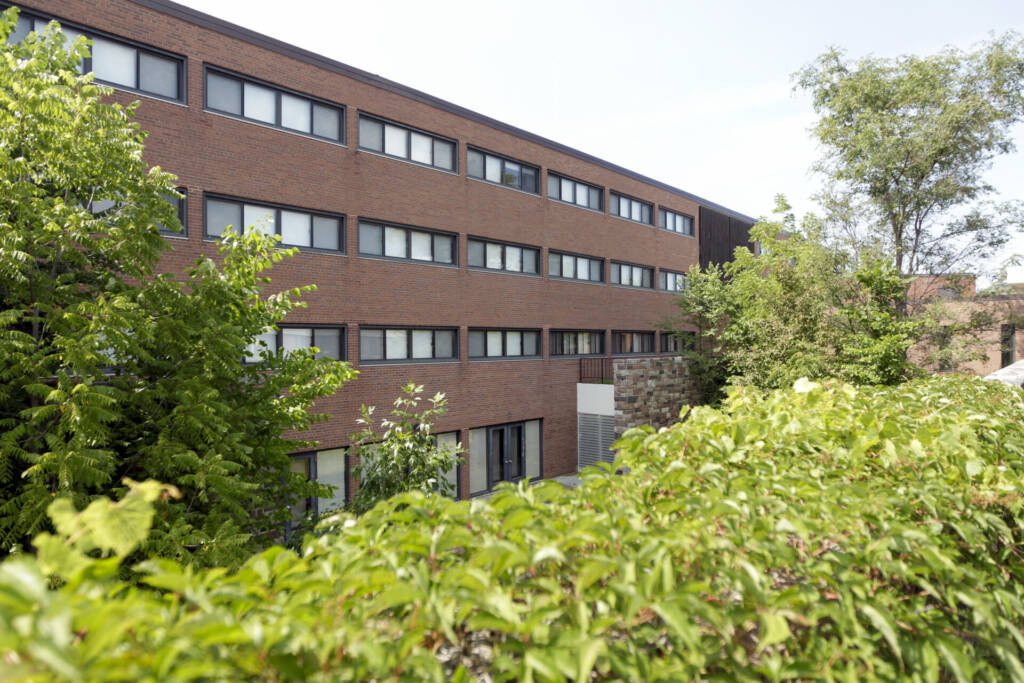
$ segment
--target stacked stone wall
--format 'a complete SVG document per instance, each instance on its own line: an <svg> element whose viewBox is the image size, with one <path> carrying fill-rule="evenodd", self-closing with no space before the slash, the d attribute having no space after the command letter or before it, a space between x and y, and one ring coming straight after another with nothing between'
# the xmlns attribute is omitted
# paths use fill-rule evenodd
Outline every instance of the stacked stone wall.
<svg viewBox="0 0 1024 683"><path fill-rule="evenodd" d="M695 405L698 401L698 394L685 359L678 356L673 357L617 358L613 360L616 432L619 436L628 428L648 424L658 428L672 424L678 420L679 412L683 405Z"/></svg>

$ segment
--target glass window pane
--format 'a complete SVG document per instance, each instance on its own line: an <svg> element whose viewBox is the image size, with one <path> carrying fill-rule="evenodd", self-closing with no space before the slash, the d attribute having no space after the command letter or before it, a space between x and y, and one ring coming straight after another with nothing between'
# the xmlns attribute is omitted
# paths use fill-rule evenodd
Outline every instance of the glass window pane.
<svg viewBox="0 0 1024 683"><path fill-rule="evenodd" d="M487 331L487 356L490 357L503 356L502 339L503 331L497 330Z"/></svg>
<svg viewBox="0 0 1024 683"><path fill-rule="evenodd" d="M260 360L260 354L266 350L272 355L276 352L277 344L277 333L273 331L268 331L254 337L253 342L246 347L246 351L245 360L249 362L256 362Z"/></svg>
<svg viewBox="0 0 1024 683"><path fill-rule="evenodd" d="M432 235L425 232L411 231L411 258L418 260L423 260L428 261L432 260Z"/></svg>
<svg viewBox="0 0 1024 683"><path fill-rule="evenodd" d="M317 328L314 332L314 345L319 349L314 356L317 358L329 358L337 360L341 360L343 356L341 352L341 330L334 328Z"/></svg>
<svg viewBox="0 0 1024 683"><path fill-rule="evenodd" d="M619 204L619 216L625 218L630 218L630 201L625 199L620 199Z"/></svg>
<svg viewBox="0 0 1024 683"><path fill-rule="evenodd" d="M501 181L501 159L489 155L485 155L485 176L486 180L497 183Z"/></svg>
<svg viewBox="0 0 1024 683"><path fill-rule="evenodd" d="M631 282L632 286L637 287L642 286L642 269L634 267L631 270Z"/></svg>
<svg viewBox="0 0 1024 683"><path fill-rule="evenodd" d="M602 210L601 199L601 190L593 188L588 188L589 196L589 202L588 204L589 208L596 210Z"/></svg>
<svg viewBox="0 0 1024 683"><path fill-rule="evenodd" d="M359 145L364 148L379 152L383 152L383 124L377 121L360 116L359 123Z"/></svg>
<svg viewBox="0 0 1024 683"><path fill-rule="evenodd" d="M506 347L505 355L510 356L518 356L522 355L522 332L510 331L505 333Z"/></svg>
<svg viewBox="0 0 1024 683"><path fill-rule="evenodd" d="M631 202L631 219L635 221L640 221L642 217L641 212L642 207L639 202Z"/></svg>
<svg viewBox="0 0 1024 683"><path fill-rule="evenodd" d="M611 215L618 215L620 203L617 195L611 194L609 202L609 211Z"/></svg>
<svg viewBox="0 0 1024 683"><path fill-rule="evenodd" d="M210 236L220 236L229 226L233 227L233 232L238 233L242 222L241 204L213 199L208 199L206 205L206 234Z"/></svg>
<svg viewBox="0 0 1024 683"><path fill-rule="evenodd" d="M616 263L612 263L610 267L610 279L611 283L616 284L621 283L621 273L622 267Z"/></svg>
<svg viewBox="0 0 1024 683"><path fill-rule="evenodd" d="M485 356L485 332L480 330L474 330L469 332L469 357L481 357Z"/></svg>
<svg viewBox="0 0 1024 683"><path fill-rule="evenodd" d="M282 242L286 244L298 246L311 246L311 218L310 214L282 210L281 215Z"/></svg>
<svg viewBox="0 0 1024 683"><path fill-rule="evenodd" d="M454 263L453 252L453 246L454 240L451 236L437 235L433 235L433 261L441 263Z"/></svg>
<svg viewBox="0 0 1024 683"><path fill-rule="evenodd" d="M361 222L359 225L359 249L360 253L379 255L383 255L382 234L382 228L379 224L365 223Z"/></svg>
<svg viewBox="0 0 1024 683"><path fill-rule="evenodd" d="M391 155L408 158L408 132L404 129L389 124L385 124L384 129L384 152Z"/></svg>
<svg viewBox="0 0 1024 683"><path fill-rule="evenodd" d="M493 269L502 269L502 244L487 243L486 248L486 267Z"/></svg>
<svg viewBox="0 0 1024 683"><path fill-rule="evenodd" d="M7 43L13 45L19 43L33 30L32 25L32 20L24 15L18 17L17 22L13 30L8 37Z"/></svg>
<svg viewBox="0 0 1024 683"><path fill-rule="evenodd" d="M575 257L567 255L563 255L561 258L562 263L561 268L562 276L570 278L575 276Z"/></svg>
<svg viewBox="0 0 1024 683"><path fill-rule="evenodd" d="M412 357L421 359L434 357L433 348L433 330L412 330Z"/></svg>
<svg viewBox="0 0 1024 683"><path fill-rule="evenodd" d="M384 360L384 330L374 329L360 329L360 360Z"/></svg>
<svg viewBox="0 0 1024 683"><path fill-rule="evenodd" d="M396 359L404 359L408 358L407 338L407 330L386 330L385 339L386 352L385 356L387 360Z"/></svg>
<svg viewBox="0 0 1024 683"><path fill-rule="evenodd" d="M476 267L484 267L485 265L484 250L485 246L483 242L473 240L468 241L468 265Z"/></svg>
<svg viewBox="0 0 1024 683"><path fill-rule="evenodd" d="M411 132L411 160L427 164L432 164L432 138L416 132Z"/></svg>
<svg viewBox="0 0 1024 683"><path fill-rule="evenodd" d="M135 48L97 37L93 41L92 51L93 61L93 71L96 78L102 80L117 84L135 88L137 84L136 73L136 52Z"/></svg>
<svg viewBox="0 0 1024 683"><path fill-rule="evenodd" d="M484 178L484 155L478 151L470 149L471 150L467 150L467 174L469 177L480 178Z"/></svg>
<svg viewBox="0 0 1024 683"><path fill-rule="evenodd" d="M275 211L266 207L247 204L244 207L243 218L243 222L246 232L253 230L268 235L272 235L276 233L274 222L275 216Z"/></svg>
<svg viewBox="0 0 1024 683"><path fill-rule="evenodd" d="M528 192L534 193L537 191L536 184L537 171L531 167L523 166L522 171L522 178L521 189Z"/></svg>
<svg viewBox="0 0 1024 683"><path fill-rule="evenodd" d="M285 127L307 133L311 132L311 104L309 100L285 93L281 93L281 125Z"/></svg>
<svg viewBox="0 0 1024 683"><path fill-rule="evenodd" d="M340 250L341 246L340 239L339 220L335 218L324 217L320 216L313 216L313 246L322 249Z"/></svg>
<svg viewBox="0 0 1024 683"><path fill-rule="evenodd" d="M242 86L240 81L213 73L208 71L207 76L206 104L208 108L241 116Z"/></svg>
<svg viewBox="0 0 1024 683"><path fill-rule="evenodd" d="M575 201L577 205L583 206L587 206L589 199L589 188L585 185L581 183L576 183L575 188Z"/></svg>
<svg viewBox="0 0 1024 683"><path fill-rule="evenodd" d="M642 277L642 281L641 286L648 288L652 288L652 271L649 269L643 268L645 269L641 269Z"/></svg>
<svg viewBox="0 0 1024 683"><path fill-rule="evenodd" d="M384 255L401 258L408 258L406 237L407 231L403 229L389 227L385 227L385 238Z"/></svg>
<svg viewBox="0 0 1024 683"><path fill-rule="evenodd" d="M599 260L592 260L590 262L590 280L599 282L603 282L603 261Z"/></svg>
<svg viewBox="0 0 1024 683"><path fill-rule="evenodd" d="M559 179L555 176L549 173L547 177L547 193L548 197L557 199L559 196Z"/></svg>
<svg viewBox="0 0 1024 683"><path fill-rule="evenodd" d="M522 249L518 247L506 246L505 249L505 269L509 271L518 272L522 272Z"/></svg>
<svg viewBox="0 0 1024 683"><path fill-rule="evenodd" d="M584 280L589 280L589 260L585 258L576 258L576 265L577 271L576 275L577 279Z"/></svg>
<svg viewBox="0 0 1024 683"><path fill-rule="evenodd" d="M282 327L281 331L282 337L282 347L286 353L299 349L303 349L310 348L313 344L313 330L310 328L296 328Z"/></svg>
<svg viewBox="0 0 1024 683"><path fill-rule="evenodd" d="M567 202L573 202L573 189L574 185L573 181L563 178L561 180L560 199Z"/></svg>
<svg viewBox="0 0 1024 683"><path fill-rule="evenodd" d="M454 358L456 346L455 341L455 336L456 332L453 330L436 330L434 333L434 344L435 358L442 359Z"/></svg>
<svg viewBox="0 0 1024 683"><path fill-rule="evenodd" d="M180 97L179 82L179 63L175 60L154 55L140 50L140 61L139 88L144 91L163 96L176 99Z"/></svg>
<svg viewBox="0 0 1024 683"><path fill-rule="evenodd" d="M520 165L512 162L505 162L504 167L504 171L502 179L503 184L517 188L521 187L521 169Z"/></svg>
<svg viewBox="0 0 1024 683"><path fill-rule="evenodd" d="M645 204L641 204L641 221L650 225L651 221L651 210L650 206Z"/></svg>
<svg viewBox="0 0 1024 683"><path fill-rule="evenodd" d="M450 142L434 139L433 142L433 166L447 170L454 170L454 145Z"/></svg>
<svg viewBox="0 0 1024 683"><path fill-rule="evenodd" d="M312 131L314 135L337 141L341 139L341 115L340 111L334 108L313 103L313 112Z"/></svg>
<svg viewBox="0 0 1024 683"><path fill-rule="evenodd" d="M666 218L666 209L659 209L659 224L658 222L659 227L671 229L670 220L667 225Z"/></svg>
<svg viewBox="0 0 1024 683"><path fill-rule="evenodd" d="M523 348L522 352L524 356L531 356L538 355L539 351L538 348L538 332L523 332Z"/></svg>
<svg viewBox="0 0 1024 683"><path fill-rule="evenodd" d="M526 273L537 273L537 251L533 249L522 249L522 271Z"/></svg>
<svg viewBox="0 0 1024 683"><path fill-rule="evenodd" d="M561 277L561 256L558 254L549 252L548 275L551 277Z"/></svg>
<svg viewBox="0 0 1024 683"><path fill-rule="evenodd" d="M277 93L271 89L247 82L244 85L244 117L272 124L276 122L276 107Z"/></svg>

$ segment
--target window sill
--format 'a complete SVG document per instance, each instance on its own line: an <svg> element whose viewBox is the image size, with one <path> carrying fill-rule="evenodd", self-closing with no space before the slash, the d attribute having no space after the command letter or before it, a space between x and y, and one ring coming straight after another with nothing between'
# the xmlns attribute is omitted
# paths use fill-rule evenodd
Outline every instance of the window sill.
<svg viewBox="0 0 1024 683"><path fill-rule="evenodd" d="M450 170L400 157L362 147L358 147L356 152L361 152L369 154L373 156L391 160L407 164L412 166L436 171L457 177L461 174L456 170Z"/></svg>
<svg viewBox="0 0 1024 683"><path fill-rule="evenodd" d="M681 233L663 228L659 227L658 230L669 234L676 235L682 237L686 237L691 239L695 239L695 235L691 234Z"/></svg>
<svg viewBox="0 0 1024 683"><path fill-rule="evenodd" d="M359 360L358 367L381 367L396 366L417 365L430 364L428 365L447 364L458 364L462 362L458 359L403 359L399 360Z"/></svg>
<svg viewBox="0 0 1024 683"><path fill-rule="evenodd" d="M575 283L581 284L605 286L607 283L601 281L585 280L581 280L573 278L566 278L558 276L548 276L548 279L552 281Z"/></svg>
<svg viewBox="0 0 1024 683"><path fill-rule="evenodd" d="M629 290L649 292L656 292L661 291L655 289L651 287L647 287L627 285L612 283L609 285L614 288Z"/></svg>
<svg viewBox="0 0 1024 683"><path fill-rule="evenodd" d="M392 257L377 255L360 253L357 258L369 260L396 263L401 263L426 266L437 267L448 269L459 270L459 265L455 263L451 263L453 264L398 257Z"/></svg>
<svg viewBox="0 0 1024 683"><path fill-rule="evenodd" d="M526 361L538 361L543 360L543 356L537 355L535 356L510 356L469 358L468 362L472 363L489 362L502 362L511 361L515 362Z"/></svg>
<svg viewBox="0 0 1024 683"><path fill-rule="evenodd" d="M95 84L111 88L116 91L138 96L153 100L170 104L186 108L190 108L187 102L179 99L171 98L126 87L127 86L118 85L108 82L94 79Z"/></svg>
<svg viewBox="0 0 1024 683"><path fill-rule="evenodd" d="M608 215L604 210L598 209L594 209L588 206L579 205L574 202L570 202L549 196L546 196L548 200L565 206L569 206L588 211L596 214L605 216Z"/></svg>
<svg viewBox="0 0 1024 683"><path fill-rule="evenodd" d="M325 138L319 137L299 131L281 127L250 119L210 109L204 107L203 112L226 119L231 120L290 135L343 148L347 148L347 144L343 142L335 141Z"/></svg>
<svg viewBox="0 0 1024 683"><path fill-rule="evenodd" d="M468 180L484 184L490 186L499 187L510 190L532 197L541 198L540 194L536 192L531 192L502 183L490 181L482 178L473 177L466 175L467 180Z"/></svg>
<svg viewBox="0 0 1024 683"><path fill-rule="evenodd" d="M541 279L541 275L537 273L532 273L512 271L475 266L467 266L467 270L471 272L477 272L502 275L510 275L530 278Z"/></svg>
<svg viewBox="0 0 1024 683"><path fill-rule="evenodd" d="M608 213L610 217L625 221L633 224L640 225L650 228L654 228L654 225L651 223L646 223L642 221L634 220L630 218L625 218L616 214Z"/></svg>

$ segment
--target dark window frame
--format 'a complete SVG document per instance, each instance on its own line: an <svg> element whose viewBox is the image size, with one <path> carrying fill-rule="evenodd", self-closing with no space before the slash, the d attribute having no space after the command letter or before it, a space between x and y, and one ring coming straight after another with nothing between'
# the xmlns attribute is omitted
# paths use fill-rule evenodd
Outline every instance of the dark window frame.
<svg viewBox="0 0 1024 683"><path fill-rule="evenodd" d="M609 283L613 286L651 291L656 291L653 266L615 260L611 260L609 266ZM650 273L650 286L636 285L631 284L632 278L630 280L630 284L625 284L621 282L621 266L640 269ZM613 276L613 270L617 265L620 270L619 282L615 282Z"/></svg>
<svg viewBox="0 0 1024 683"><path fill-rule="evenodd" d="M462 462L455 466L456 476L456 482L454 496L451 498L456 501L462 500L461 492L462 484ZM434 444L436 448L438 445L437 437L443 434L457 434L456 443L462 444L461 434L462 430L458 429L440 431L430 433L434 438ZM463 450L458 456L465 462L467 453Z"/></svg>
<svg viewBox="0 0 1024 683"><path fill-rule="evenodd" d="M658 206L658 228L670 233L688 237L695 237L696 229L696 219L693 215L667 208L663 206ZM667 214L672 214L689 220L690 232L679 232L666 227L667 223Z"/></svg>
<svg viewBox="0 0 1024 683"><path fill-rule="evenodd" d="M355 254L359 257L400 262L404 262L453 268L459 268L459 233L399 223L360 216L357 220L357 249ZM417 232L452 238L452 263L433 260L434 247L432 239L431 244L431 260L418 259L412 258L412 232ZM407 257L392 256L384 254L386 243L385 231L387 227L404 230L406 234L405 240ZM364 223L379 226L381 230L381 254L362 251L362 245L360 226Z"/></svg>
<svg viewBox="0 0 1024 683"><path fill-rule="evenodd" d="M347 325L343 324L309 323L310 324L298 323L279 323L275 325L275 348L272 350L275 354L283 348L283 330L288 329L313 329L312 343L312 347L316 347L316 329L326 329L337 330L340 332L339 339L339 352L340 358L333 359L340 362L347 362L347 352L348 336ZM247 356L243 356L243 364L252 364L260 361L249 361Z"/></svg>
<svg viewBox="0 0 1024 683"><path fill-rule="evenodd" d="M360 110L357 114L357 131L359 121L365 118L379 123L383 125L391 125L405 130L407 135L406 146L410 156L399 156L385 152L386 144L386 132L382 131L382 150L377 150L364 146L361 139L356 142L358 150L388 158L401 160L415 165L436 170L454 175L459 175L459 144L458 140L413 126ZM432 163L429 164L411 159L412 149L411 135L412 131L431 138L452 144L452 170ZM431 154L433 160L434 153L432 145Z"/></svg>
<svg viewBox="0 0 1024 683"><path fill-rule="evenodd" d="M347 146L347 105L334 102L258 78L221 67L203 63L203 111L294 134L304 137L341 146ZM211 72L222 77L239 81L241 85L240 114L209 107L208 76ZM247 82L260 87L275 91L275 122L273 123L245 116L245 89L243 85ZM282 94L298 97L310 101L310 133L282 125ZM335 139L318 135L314 132L314 106L318 104L324 107L337 110L339 115L339 138Z"/></svg>
<svg viewBox="0 0 1024 683"><path fill-rule="evenodd" d="M488 184L495 185L520 191L537 197L540 193L540 167L536 165L505 155L490 151L483 148L466 144L466 176L471 179L482 181ZM520 170L520 186L515 186L504 182L506 162L517 164L522 168L527 167L534 171L535 189L532 191L522 188L522 174ZM484 176L470 175L469 152L474 152L484 155ZM499 174L502 180L492 181L486 178L486 156L498 159L501 163Z"/></svg>
<svg viewBox="0 0 1024 683"><path fill-rule="evenodd" d="M388 365L446 363L456 363L461 362L461 356L459 327L455 326L391 325L360 325L358 330L360 335L359 342L358 362L360 366L367 365ZM363 360L362 355L362 344L361 335L364 330L384 330L383 355L387 355L387 332L401 330L409 332L416 331L447 331L454 332L453 337L452 349L453 355L449 357L414 358L412 354L413 344L413 334L406 334L406 358L390 359L375 359ZM432 347L436 350L436 334L432 339Z"/></svg>
<svg viewBox="0 0 1024 683"><path fill-rule="evenodd" d="M181 186L174 189L184 197L179 198L173 198L177 205L178 220L182 228L180 232L174 231L161 226L159 228L159 233L167 237L182 239L188 239L188 187Z"/></svg>
<svg viewBox="0 0 1024 683"><path fill-rule="evenodd" d="M688 274L667 269L659 269L658 280L658 290L666 293L677 294L688 289L689 289L689 283ZM681 289L669 289L667 286L667 275L682 276L685 283Z"/></svg>
<svg viewBox="0 0 1024 683"><path fill-rule="evenodd" d="M279 243L280 248L296 248L304 252L310 252L330 254L347 254L347 215L343 214L260 200L255 200L212 192L203 192L203 241L217 241L224 235L211 235L208 231L208 202L211 198L216 201L236 203L242 206L244 218L244 204L263 207L274 211L274 226L276 235L281 236L282 227L281 211L287 211L306 214L310 215L310 240L312 246L314 231L312 218L320 217L338 220L339 248L335 249L321 247L296 245L284 242ZM240 229L244 231L250 226L232 226L236 231Z"/></svg>
<svg viewBox="0 0 1024 683"><path fill-rule="evenodd" d="M547 179L554 178L559 181L559 196L555 197L551 195L547 186L550 181L546 180L545 197L550 200L588 210L596 213L605 214L606 202L606 197L605 188L583 180L561 173L549 170L546 173ZM598 204L600 208L594 208L589 205L589 196L587 205L580 205L575 200L576 184L581 184L585 185L590 189L598 190L599 196ZM561 180L564 179L570 181L574 184L573 188L574 200L568 200L561 197Z"/></svg>
<svg viewBox="0 0 1024 683"><path fill-rule="evenodd" d="M576 253L555 249L547 249L548 278L576 282L606 284L607 279L606 266L606 258ZM550 272L550 255L567 256L573 257L578 260L574 262L574 272L579 272L578 259L585 259L600 262L601 266L600 270L601 280L583 279L574 276L570 277L560 275L552 275ZM561 265L559 270L561 273Z"/></svg>
<svg viewBox="0 0 1024 683"><path fill-rule="evenodd" d="M683 331L678 333L668 332L663 332L659 333L659 353L664 354L679 354L688 351L695 350L696 344L696 333L691 331ZM669 348L677 345L682 348L677 349Z"/></svg>
<svg viewBox="0 0 1024 683"><path fill-rule="evenodd" d="M473 236L467 236L467 269L501 273L507 273L532 277L542 277L542 272L541 260L542 256L542 247L529 245L502 240ZM528 249L536 252L536 272L518 271L506 269L504 266L507 261L505 247L516 247L524 250ZM486 244L493 244L502 246L502 268L491 268L486 265ZM469 263L469 242L478 242L485 245L485 251L484 266L477 266Z"/></svg>
<svg viewBox="0 0 1024 683"><path fill-rule="evenodd" d="M50 14L0 1L0 10L5 10L12 6L17 6L20 15L49 22L56 21L63 27L67 27L80 33L91 41L94 36L130 47L136 50L136 85L141 77L140 51L148 52L158 57L174 60L177 65L178 97L172 97L96 78L95 82L123 91L134 93L169 102L173 102L187 105L187 89L188 57L137 41L100 30ZM91 73L92 58L90 49L90 56L81 60L83 73Z"/></svg>
<svg viewBox="0 0 1024 683"><path fill-rule="evenodd" d="M544 358L542 345L543 335L541 328L522 328L470 327L467 330L467 357L470 362L512 360L536 360ZM532 333L537 333L536 353L529 355L524 354L516 355L507 355L507 336L509 332ZM487 355L488 338L486 332L502 332L502 354L497 356ZM469 341L469 334L475 332L485 332L484 343L484 356L476 356L470 355L471 345Z"/></svg>
<svg viewBox="0 0 1024 683"><path fill-rule="evenodd" d="M1016 361L1016 326L1012 324L1000 324L1000 340L1001 368L1011 365Z"/></svg>
<svg viewBox="0 0 1024 683"><path fill-rule="evenodd" d="M656 333L653 331L635 330L612 330L611 337L612 344L611 353L612 356L623 356L654 355L656 344ZM632 350L622 350L623 335L643 335L643 339L649 342L649 350L634 351Z"/></svg>
<svg viewBox="0 0 1024 683"><path fill-rule="evenodd" d="M599 357L606 356L606 336L604 330L588 329L555 329L549 331L548 338L548 343L549 357L566 358L591 357ZM589 353L573 353L555 352L554 335L561 335L563 334L590 334L597 335L600 340L601 351ZM577 350L578 348L578 339L577 341Z"/></svg>
<svg viewBox="0 0 1024 683"><path fill-rule="evenodd" d="M654 226L654 203L650 202L613 190L609 190L609 211L608 215L617 218L631 222L652 227ZM617 207L622 199L640 204L641 208L641 220L634 219L631 217L625 217L620 215L618 208L613 211L612 208L613 199ZM648 210L649 220L647 221L642 220L642 211L645 206Z"/></svg>

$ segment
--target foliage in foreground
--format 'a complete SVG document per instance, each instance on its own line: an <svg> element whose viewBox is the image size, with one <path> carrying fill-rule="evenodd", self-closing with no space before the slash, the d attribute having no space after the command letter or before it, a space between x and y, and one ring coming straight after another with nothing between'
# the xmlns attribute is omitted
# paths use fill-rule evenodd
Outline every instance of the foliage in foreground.
<svg viewBox="0 0 1024 683"><path fill-rule="evenodd" d="M334 393L353 373L348 367L305 350L287 355L265 352L255 363L241 363L247 344L299 305L299 288L267 297L265 271L288 253L257 233L230 239L219 261L203 257L179 279L152 275L167 244L159 228L182 229L167 197L175 194L175 177L144 163L143 134L132 120L135 104L126 109L103 98L110 92L76 70L87 51L83 37L69 48L54 23L43 36L33 33L16 46L5 43L17 15L13 8L0 15L0 556L24 545L47 526L46 508L56 496L69 497L80 508L96 497L122 493L121 480L156 478L179 487L183 497L158 503L159 511L144 552L210 565L238 563L266 541L253 536L267 528L280 529L288 517L281 500L322 494L321 488L289 473L290 453L305 444L282 436L321 418L309 411L317 398Z"/></svg>
<svg viewBox="0 0 1024 683"><path fill-rule="evenodd" d="M113 578L121 548L95 529L108 526L133 530L134 524L107 525L97 511L69 517L67 506L53 511L59 533L85 536L110 559L55 563L49 558L74 544L45 538L37 558L9 558L0 568L0 656L10 677L79 679L460 680L487 671L498 680L778 680L783 679L1024 680L1024 575L1021 494L1024 470L1024 394L1016 389L972 379L929 378L885 389L807 383L767 395L735 388L722 409L696 408L687 420L659 433L634 429L621 442L626 476L590 469L581 488L566 490L554 482L504 487L492 499L461 502L410 492L381 503L361 518L337 517L326 534L309 540L300 555L276 547L253 557L237 572L188 569L166 559L141 563L143 586L131 586ZM154 499L161 491L152 483L130 495ZM56 572L67 583L48 591L46 572Z"/></svg>

